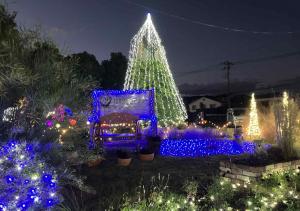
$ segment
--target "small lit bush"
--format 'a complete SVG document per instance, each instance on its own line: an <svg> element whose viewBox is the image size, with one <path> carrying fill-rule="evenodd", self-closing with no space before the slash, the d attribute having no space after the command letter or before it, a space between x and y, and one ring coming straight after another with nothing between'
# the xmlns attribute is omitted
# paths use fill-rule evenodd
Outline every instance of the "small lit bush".
<svg viewBox="0 0 300 211"><path fill-rule="evenodd" d="M183 189L186 193L187 194L187 198L193 200L196 198L198 191L198 184L197 180L191 179L189 179L185 181L183 185Z"/></svg>
<svg viewBox="0 0 300 211"><path fill-rule="evenodd" d="M274 112L275 116L276 130L276 138L278 146L282 149L284 158L287 159L291 159L295 157L296 157L295 142L300 138L296 136L299 130L299 122L297 118L298 118L299 112L299 107L295 101L291 99L287 99L284 101L283 99L283 102L274 104L273 107Z"/></svg>
<svg viewBox="0 0 300 211"><path fill-rule="evenodd" d="M158 177L153 177L150 185L148 186L141 185L137 188L136 195L132 196L125 196L123 206L122 204L121 210L125 211L129 211L133 210L140 211L154 210L159 211L183 210L197 210L197 207L195 203L194 199L188 199L185 194L174 193L168 190L168 180L170 178L158 175Z"/></svg>
<svg viewBox="0 0 300 211"><path fill-rule="evenodd" d="M46 163L41 158L37 152L38 146L33 144L20 143L16 141L11 141L0 148L0 191L0 210L50 210L61 201L58 192L59 185L58 184L58 176L54 169L47 167Z"/></svg>
<svg viewBox="0 0 300 211"><path fill-rule="evenodd" d="M204 210L245 210L300 210L300 177L299 170L295 171L291 171L271 174L264 177L259 181L244 184L236 182L234 183L227 179L218 179L213 185L209 187L207 195L200 200L199 207Z"/></svg>

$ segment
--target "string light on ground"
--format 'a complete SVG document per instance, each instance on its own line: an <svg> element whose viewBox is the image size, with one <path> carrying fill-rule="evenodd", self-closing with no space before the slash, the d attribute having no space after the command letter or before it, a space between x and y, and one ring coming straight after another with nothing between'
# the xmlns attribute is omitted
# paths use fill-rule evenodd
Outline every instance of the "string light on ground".
<svg viewBox="0 0 300 211"><path fill-rule="evenodd" d="M234 205L231 207L240 208L241 203L245 210L285 210L287 204L291 210L299 210L299 190L297 189L299 178L298 169L295 170L292 170L270 173L262 177L261 180L249 181L246 186L239 183L231 180L227 178L222 178L214 184L212 189L208 191L209 193L206 197L207 200L202 203L210 203L211 207L210 208L214 210L218 210L223 209L222 204ZM239 195L239 194L243 195L239 200L238 205L234 201L234 196ZM227 194L228 192L233 193L232 198L228 198Z"/></svg>
<svg viewBox="0 0 300 211"><path fill-rule="evenodd" d="M251 142L246 142L238 143L237 141L227 140L220 140L208 138L206 139L181 139L177 140L169 139L164 140L161 142L160 153L162 156L185 157L200 157L204 156L223 155L236 155L240 154L247 153L251 154L255 152L255 143ZM266 144L265 147L269 147Z"/></svg>

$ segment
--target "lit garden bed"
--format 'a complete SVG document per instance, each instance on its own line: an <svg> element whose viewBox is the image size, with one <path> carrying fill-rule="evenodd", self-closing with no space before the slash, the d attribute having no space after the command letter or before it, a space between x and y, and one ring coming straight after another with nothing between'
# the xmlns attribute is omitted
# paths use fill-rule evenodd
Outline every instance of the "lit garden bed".
<svg viewBox="0 0 300 211"><path fill-rule="evenodd" d="M247 153L251 154L255 152L256 144L252 142L238 142L233 140L221 139L180 139L176 140L166 139L161 142L160 151L160 156L184 157L198 157L218 155L237 155Z"/></svg>
<svg viewBox="0 0 300 211"><path fill-rule="evenodd" d="M255 181L263 176L276 172L279 172L298 169L300 166L300 160L292 160L294 161L284 162L280 162L278 163L261 166L251 166L239 164L232 163L228 161L221 161L220 164L220 175L224 177L228 178L234 181L237 180L245 182Z"/></svg>
<svg viewBox="0 0 300 211"><path fill-rule="evenodd" d="M271 146L267 144L266 150L258 149L255 154L251 154L247 156L239 156L229 160L220 161L219 168L220 172L220 176L227 178L233 181L246 182L257 181L266 176L275 173L295 170L299 171L300 163L300 159L296 154L292 156L291 155L287 156L286 152L279 147L275 145Z"/></svg>

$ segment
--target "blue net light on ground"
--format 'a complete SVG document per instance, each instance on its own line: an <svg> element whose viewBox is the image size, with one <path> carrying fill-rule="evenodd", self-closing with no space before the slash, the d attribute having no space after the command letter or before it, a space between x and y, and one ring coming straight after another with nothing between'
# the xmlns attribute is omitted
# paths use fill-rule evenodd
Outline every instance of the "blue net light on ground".
<svg viewBox="0 0 300 211"><path fill-rule="evenodd" d="M205 139L182 139L176 140L166 139L161 142L160 151L160 156L183 157L198 157L218 155L237 155L245 153L251 154L255 152L256 145L252 142L244 142L238 143L237 141L229 140Z"/></svg>
<svg viewBox="0 0 300 211"><path fill-rule="evenodd" d="M119 150L121 149L133 152L134 151L141 148L146 148L147 146L147 141L145 140L133 140L135 141L129 140L122 140L120 141L104 142L103 145L105 151L108 152Z"/></svg>
<svg viewBox="0 0 300 211"><path fill-rule="evenodd" d="M45 163L40 159L36 153L36 146L32 145L33 144L20 143L16 141L11 141L0 148L0 202L0 211L11 210L19 211L28 210L49 210L59 203L59 198L57 180L57 176L54 170L47 167Z"/></svg>

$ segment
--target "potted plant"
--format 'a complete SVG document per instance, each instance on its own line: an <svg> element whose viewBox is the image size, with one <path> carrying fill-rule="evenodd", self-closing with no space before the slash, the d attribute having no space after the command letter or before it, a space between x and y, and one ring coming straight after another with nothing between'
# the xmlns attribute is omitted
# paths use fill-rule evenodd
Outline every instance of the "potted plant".
<svg viewBox="0 0 300 211"><path fill-rule="evenodd" d="M118 150L117 152L118 160L118 165L123 166L128 166L131 162L132 159L130 155L127 151L122 150Z"/></svg>
<svg viewBox="0 0 300 211"><path fill-rule="evenodd" d="M140 160L145 161L152 161L154 158L154 150L150 148L144 148L140 150L139 155Z"/></svg>
<svg viewBox="0 0 300 211"><path fill-rule="evenodd" d="M97 145L95 148L96 149L91 150L89 154L88 152L87 165L90 167L94 167L98 165L102 162L103 158L102 153L103 155L103 151L101 147Z"/></svg>
<svg viewBox="0 0 300 211"><path fill-rule="evenodd" d="M95 155L93 154L89 156L87 163L88 167L93 167L97 166L101 163L103 159L100 155Z"/></svg>

